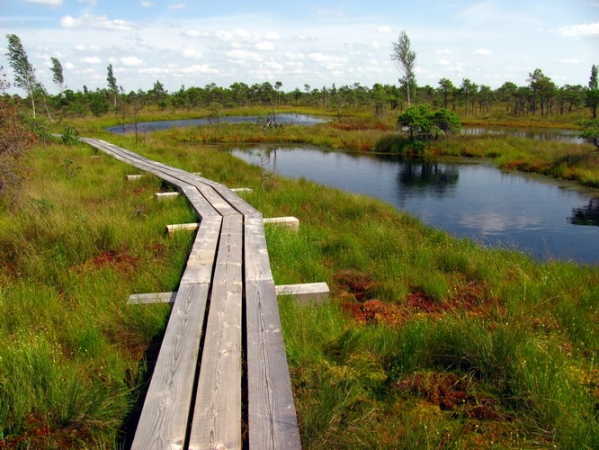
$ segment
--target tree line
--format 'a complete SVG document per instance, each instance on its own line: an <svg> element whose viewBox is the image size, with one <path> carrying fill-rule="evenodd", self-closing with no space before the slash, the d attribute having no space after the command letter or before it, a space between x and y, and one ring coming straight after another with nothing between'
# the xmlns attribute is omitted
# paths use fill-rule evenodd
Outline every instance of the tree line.
<svg viewBox="0 0 599 450"><path fill-rule="evenodd" d="M80 90L67 89L61 63L57 58L51 57L53 80L60 92L51 96L35 76L35 71L18 36L8 34L8 59L14 74L14 85L23 89L27 95L23 98L12 96L15 101L28 101L34 117L41 104L45 113L51 118L52 113L65 117L75 117L90 114L100 116L125 108L138 110L146 106L154 106L161 110L174 109L192 110L250 106L304 105L338 109L370 106L378 117L386 110L396 110L401 114L413 101L467 116L472 114L488 112L497 105L513 116L563 114L588 106L593 118L597 118L597 108L599 104L598 71L596 65L592 66L588 85L565 85L560 87L538 68L530 73L525 85L519 86L512 82L506 82L497 89L464 78L458 86L446 78L441 78L435 86L417 86L413 70L416 54L411 48L407 34L402 32L397 42L393 43L394 51L390 58L398 64L402 76L399 80L400 86L376 83L371 87L355 83L348 85L314 88L307 84L300 88L285 92L281 81L249 85L242 82L233 83L227 88L211 83L202 87L182 85L178 90L169 93L158 79L150 90L125 91L117 82L112 64L107 65L107 87L91 90L84 86Z"/></svg>

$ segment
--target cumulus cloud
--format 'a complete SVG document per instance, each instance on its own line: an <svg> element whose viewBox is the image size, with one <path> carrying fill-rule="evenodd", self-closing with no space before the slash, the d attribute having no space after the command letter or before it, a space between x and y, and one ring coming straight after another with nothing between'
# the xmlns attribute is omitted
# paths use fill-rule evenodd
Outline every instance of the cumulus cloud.
<svg viewBox="0 0 599 450"><path fill-rule="evenodd" d="M139 2L142 7L146 7L147 8L152 6L152 2L140 0L142 1Z"/></svg>
<svg viewBox="0 0 599 450"><path fill-rule="evenodd" d="M255 48L259 50L266 51L270 51L274 50L275 47L273 43L268 41L262 41L264 42L259 42L255 44Z"/></svg>
<svg viewBox="0 0 599 450"><path fill-rule="evenodd" d="M272 40L278 40L282 38L283 37L279 34L271 31L272 32L267 32L264 36L265 39Z"/></svg>
<svg viewBox="0 0 599 450"><path fill-rule="evenodd" d="M450 64L450 62L449 61L445 59L442 59L438 61L438 64L444 66L449 66Z"/></svg>
<svg viewBox="0 0 599 450"><path fill-rule="evenodd" d="M87 3L91 5L95 5L97 4L97 0L77 0L81 3Z"/></svg>
<svg viewBox="0 0 599 450"><path fill-rule="evenodd" d="M487 49L482 48L480 49L476 49L473 54L476 55L480 55L487 56L492 54L492 52L491 51Z"/></svg>
<svg viewBox="0 0 599 450"><path fill-rule="evenodd" d="M207 64L204 64L200 65L193 65L189 67L183 68L181 70L182 73L187 74L217 74L220 72L216 69L212 68Z"/></svg>
<svg viewBox="0 0 599 450"><path fill-rule="evenodd" d="M120 58L120 61L123 65L128 66L137 66L143 64L143 61L135 56L127 56L129 57L124 57Z"/></svg>
<svg viewBox="0 0 599 450"><path fill-rule="evenodd" d="M89 52L91 51L96 52L100 51L100 47L95 45L91 45L87 46L82 44L78 44L73 47L76 51L81 52Z"/></svg>
<svg viewBox="0 0 599 450"><path fill-rule="evenodd" d="M233 60L238 61L253 61L258 62L262 61L262 57L256 53L243 50L236 49L226 52L226 56Z"/></svg>
<svg viewBox="0 0 599 450"><path fill-rule="evenodd" d="M392 31L391 27L387 26L380 26L376 28L377 33L388 34L392 32Z"/></svg>
<svg viewBox="0 0 599 450"><path fill-rule="evenodd" d="M180 10L185 9L187 5L184 3L179 3L177 4L171 5L170 4L169 9L174 10Z"/></svg>
<svg viewBox="0 0 599 450"><path fill-rule="evenodd" d="M133 23L122 19L109 20L106 16L92 16L88 14L85 14L78 18L75 18L69 15L62 17L60 23L63 28L71 28L88 27L100 29L122 31L127 31L133 29Z"/></svg>
<svg viewBox="0 0 599 450"><path fill-rule="evenodd" d="M340 63L345 62L348 60L346 58L335 56L329 55L325 55L319 52L315 52L317 53L311 53L307 56L312 60L317 62L326 63Z"/></svg>
<svg viewBox="0 0 599 450"><path fill-rule="evenodd" d="M441 50L436 50L437 55L438 54L442 54L446 55L453 54L453 51L448 49L439 49Z"/></svg>
<svg viewBox="0 0 599 450"><path fill-rule="evenodd" d="M87 64L97 64L101 63L101 59L97 57L85 57L80 60L80 62Z"/></svg>
<svg viewBox="0 0 599 450"><path fill-rule="evenodd" d="M67 61L64 65L65 68L69 70L71 70L75 68L75 67L72 63L68 62Z"/></svg>
<svg viewBox="0 0 599 450"><path fill-rule="evenodd" d="M569 37L573 37L577 38L582 37L599 37L599 21L594 23L576 25L567 27L563 27L558 30L561 35Z"/></svg>
<svg viewBox="0 0 599 450"><path fill-rule="evenodd" d="M208 37L211 35L207 32L194 30L188 30L184 32L183 31L183 35L187 37L193 38L198 37Z"/></svg>
<svg viewBox="0 0 599 450"><path fill-rule="evenodd" d="M253 37L252 33L244 29L236 29L232 31L219 30L215 32L215 37L216 37L226 42L229 42L240 39L249 40Z"/></svg>
<svg viewBox="0 0 599 450"><path fill-rule="evenodd" d="M181 52L181 56L188 59L198 59L202 57L202 53L198 51L191 49L185 49Z"/></svg>
<svg viewBox="0 0 599 450"><path fill-rule="evenodd" d="M305 56L304 55L300 53L296 53L286 52L284 55L286 59L293 61L305 60Z"/></svg>
<svg viewBox="0 0 599 450"><path fill-rule="evenodd" d="M572 58L574 59L564 59L560 60L561 63L570 64L579 64L580 61L578 59Z"/></svg>
<svg viewBox="0 0 599 450"><path fill-rule="evenodd" d="M61 6L63 2L63 0L23 0L26 2L51 6Z"/></svg>

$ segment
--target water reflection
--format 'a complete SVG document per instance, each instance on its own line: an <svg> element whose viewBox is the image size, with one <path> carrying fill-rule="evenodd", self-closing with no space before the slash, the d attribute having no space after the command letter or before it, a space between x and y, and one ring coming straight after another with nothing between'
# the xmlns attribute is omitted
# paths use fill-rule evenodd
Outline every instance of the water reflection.
<svg viewBox="0 0 599 450"><path fill-rule="evenodd" d="M579 137L580 132L573 130L559 129L543 128L537 129L501 127L463 127L461 133L465 135L494 135L518 137L544 141L555 141L580 144L586 141Z"/></svg>
<svg viewBox="0 0 599 450"><path fill-rule="evenodd" d="M231 152L238 157L288 177L308 179L347 191L382 199L419 218L428 225L445 230L457 237L468 237L483 245L516 248L529 253L539 260L558 259L594 264L599 264L599 230L594 226L581 227L573 225L581 223L599 225L599 197L577 190L561 188L554 183L539 182L537 178L526 177L519 174L501 172L494 167L481 163L445 161L418 161L391 155L364 155L322 151L315 147L298 146L290 147L277 147L268 161L260 161L255 154L267 150L264 146L244 147L246 151L237 146ZM248 149L254 150L254 155L249 154Z"/></svg>
<svg viewBox="0 0 599 450"><path fill-rule="evenodd" d="M592 198L586 206L578 208L578 207L572 209L572 216L568 219L570 224L581 225L599 226L599 198Z"/></svg>
<svg viewBox="0 0 599 450"><path fill-rule="evenodd" d="M193 119L163 121L141 122L137 124L137 131L141 133L163 130L178 127L184 127L204 125L214 123L215 119L205 118ZM315 116L300 114L276 114L276 123L282 125L300 125L309 126L325 122L326 120ZM216 122L237 123L256 123L260 121L264 121L264 117L255 116L227 116L219 118ZM115 134L132 133L135 131L135 124L129 123L124 126L120 125L107 128L106 130Z"/></svg>
<svg viewBox="0 0 599 450"><path fill-rule="evenodd" d="M454 166L449 166L435 162L422 162L406 160L399 167L398 180L400 197L432 195L438 198L442 198L451 194L457 184L459 177L458 169Z"/></svg>

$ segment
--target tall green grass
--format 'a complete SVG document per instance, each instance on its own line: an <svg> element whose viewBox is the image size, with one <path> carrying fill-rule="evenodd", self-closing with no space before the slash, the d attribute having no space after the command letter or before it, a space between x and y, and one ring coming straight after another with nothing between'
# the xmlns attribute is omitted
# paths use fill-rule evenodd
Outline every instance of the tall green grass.
<svg viewBox="0 0 599 450"><path fill-rule="evenodd" d="M189 244L189 237L166 238L164 230L167 223L193 220L193 215L181 199L167 205L153 200L152 194L161 188L160 181L149 176L139 181L127 182L124 175L132 170L106 156L92 158L94 152L86 146L69 147L54 145L44 149L36 149L28 155L29 179L17 204L3 204L0 222L0 441L17 448L111 448L120 438L118 431L137 398L138 384L144 375L142 360L149 343L163 328L168 309L160 305L138 308L125 305L130 293L172 290L176 288Z"/></svg>
<svg viewBox="0 0 599 450"><path fill-rule="evenodd" d="M484 249L467 240L453 238L379 201L330 189L305 180L292 181L275 176L264 186L260 168L251 166L181 130L153 134L136 143L133 137L115 137L109 140L151 158L194 172L232 187L250 187L254 193L241 194L266 217L293 215L301 220L299 233L268 226L265 231L275 280L279 284L326 281L332 289L331 303L319 307L297 306L288 298L280 299L282 321L304 448L597 448L599 429L595 407L599 402L596 323L599 298L599 268L559 262L537 263L522 253L499 249ZM182 198L170 203L155 202L151 195L165 186L151 175L133 183L124 180L132 168L85 147L54 146L30 153L31 173L19 204L2 206L0 221L0 437L13 446L52 448L110 448L123 440L124 421L134 412L148 363L143 357L164 328L168 307L157 305L138 307L124 305L130 293L175 290L192 236L165 237L165 224L196 221Z"/></svg>

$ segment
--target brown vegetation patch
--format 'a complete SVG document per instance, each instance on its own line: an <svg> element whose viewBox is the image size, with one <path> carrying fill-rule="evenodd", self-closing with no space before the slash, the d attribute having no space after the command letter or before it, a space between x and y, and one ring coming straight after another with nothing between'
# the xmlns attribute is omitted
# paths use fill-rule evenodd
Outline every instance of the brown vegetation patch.
<svg viewBox="0 0 599 450"><path fill-rule="evenodd" d="M372 294L374 293L375 284L367 274L354 270L345 270L335 273L334 280L340 290L351 294L357 301L362 302L372 298Z"/></svg>
<svg viewBox="0 0 599 450"><path fill-rule="evenodd" d="M121 249L117 250L114 249L105 251L95 256L87 261L78 268L81 272L102 270L104 268L112 268L117 272L125 275L129 275L135 272L139 262L139 259L129 254L126 249Z"/></svg>
<svg viewBox="0 0 599 450"><path fill-rule="evenodd" d="M375 324L400 325L410 318L416 315L442 316L448 312L465 312L470 315L487 316L492 312L502 308L498 298L489 298L483 286L473 283L457 286L451 299L438 300L419 289L413 289L408 295L403 303L384 302L380 300L369 298L374 289L374 283L364 274L354 271L343 271L336 274L335 279L342 292L338 296L342 310L348 313L360 324L366 325Z"/></svg>
<svg viewBox="0 0 599 450"><path fill-rule="evenodd" d="M24 430L18 435L8 437L5 439L0 439L0 449L31 448L31 449L52 448L68 449L75 448L79 448L80 444L88 440L89 431L80 429L73 426L62 428L52 428L43 421L31 416L25 422Z"/></svg>
<svg viewBox="0 0 599 450"><path fill-rule="evenodd" d="M348 121L330 123L332 128L338 129L346 131L365 130L371 130L371 129L384 131L388 131L394 128L393 127L379 122L375 123L368 123L364 121L353 121Z"/></svg>
<svg viewBox="0 0 599 450"><path fill-rule="evenodd" d="M413 374L396 383L395 387L405 395L418 396L428 404L438 406L441 411L449 411L462 417L486 421L512 421L512 417L501 412L499 408L500 404L499 400L489 395L476 392L476 384L468 377L449 372L428 372Z"/></svg>

